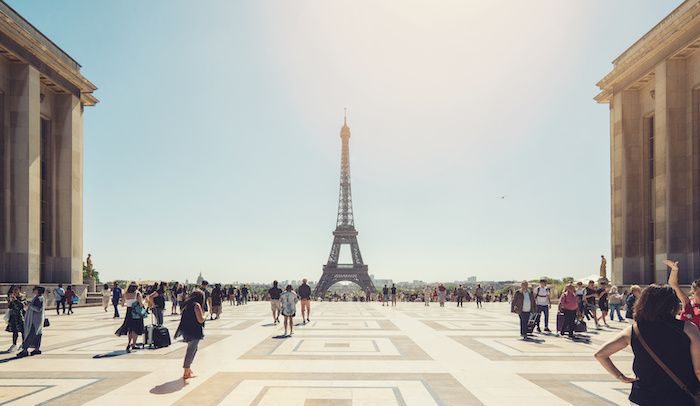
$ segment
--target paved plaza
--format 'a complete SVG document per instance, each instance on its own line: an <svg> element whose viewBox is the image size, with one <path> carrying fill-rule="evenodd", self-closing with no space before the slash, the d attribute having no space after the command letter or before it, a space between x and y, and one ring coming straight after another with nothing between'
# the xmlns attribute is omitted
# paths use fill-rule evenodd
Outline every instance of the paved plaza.
<svg viewBox="0 0 700 406"><path fill-rule="evenodd" d="M607 375L592 356L596 348L626 324L612 322L611 328L591 334L591 344L574 342L555 336L538 336L542 342L519 341L517 316L508 313L508 304L488 303L480 310L472 302L459 309L449 302L444 309L434 303L427 307L420 303L400 303L397 308L383 307L377 303L313 303L311 323L296 326L291 338L277 338L284 330L272 324L268 302L254 302L237 308L225 305L222 320L207 322L203 341L192 368L197 376L184 385L180 377L185 344L178 340L166 348L125 353L126 338L112 335L122 320L112 319L112 312L96 308L78 308L73 316L57 316L48 311L51 326L45 330L42 356L14 360L10 354L0 354L0 405L26 405L47 402L52 405L168 405L345 405L501 405L522 403L523 396L539 405L584 404L588 405L625 404L628 387ZM631 369L631 352L624 351L614 359L626 373ZM173 334L180 317L166 315L166 325ZM3 334L3 346L9 343L9 335Z"/></svg>

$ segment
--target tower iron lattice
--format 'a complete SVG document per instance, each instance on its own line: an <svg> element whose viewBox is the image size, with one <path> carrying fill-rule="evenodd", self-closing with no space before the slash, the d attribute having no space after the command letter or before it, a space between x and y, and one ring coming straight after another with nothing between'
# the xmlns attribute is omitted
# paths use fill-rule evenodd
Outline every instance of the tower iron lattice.
<svg viewBox="0 0 700 406"><path fill-rule="evenodd" d="M374 293L375 287L368 273L368 266L364 264L357 239L358 232L355 228L351 189L349 149L350 129L347 123L347 115L345 115L343 124L340 133L342 143L341 154L341 167L339 200L336 227L329 257L327 262L323 267L323 273L314 290L314 296L323 297L331 286L338 282L347 281L357 284L365 292L369 291ZM349 245L353 264L339 264L341 245Z"/></svg>

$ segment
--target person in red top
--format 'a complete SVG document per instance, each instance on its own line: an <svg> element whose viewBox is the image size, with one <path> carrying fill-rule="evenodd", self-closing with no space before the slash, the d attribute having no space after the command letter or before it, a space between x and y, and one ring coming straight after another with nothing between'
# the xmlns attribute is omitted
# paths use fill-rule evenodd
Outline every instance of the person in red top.
<svg viewBox="0 0 700 406"><path fill-rule="evenodd" d="M560 334L563 336L565 332L569 333L570 338L574 338L575 321L576 319L578 308L578 301L574 285L570 283L566 285L565 291L560 298L559 309L564 315L564 321L562 325Z"/></svg>
<svg viewBox="0 0 700 406"><path fill-rule="evenodd" d="M668 283L673 289L681 302L683 307L681 313L680 318L691 322L700 328L700 280L693 281L691 288L691 293L690 298L681 288L678 281L679 262L675 262L665 259L664 264L671 268Z"/></svg>

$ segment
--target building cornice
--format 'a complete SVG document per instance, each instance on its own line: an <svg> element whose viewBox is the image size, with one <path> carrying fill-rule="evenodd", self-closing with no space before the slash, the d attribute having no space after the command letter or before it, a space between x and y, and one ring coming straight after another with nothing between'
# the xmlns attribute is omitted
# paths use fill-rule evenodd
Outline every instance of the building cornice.
<svg viewBox="0 0 700 406"><path fill-rule="evenodd" d="M637 79L648 78L653 71L653 66L664 58L673 56L684 57L696 49L700 47L700 0L686 0L613 61L613 70L597 83L601 91L594 99L600 103L609 103L612 97L613 89L633 85Z"/></svg>
<svg viewBox="0 0 700 406"><path fill-rule="evenodd" d="M34 66L43 74L42 81L53 89L59 88L66 92L77 94L83 104L89 106L94 105L99 101L91 94L98 88L81 74L79 64L71 57L6 4L0 0L0 31L5 39L27 52L23 54L6 46L1 46L0 53L7 55L12 54L11 60L18 60L33 65L38 61L40 66Z"/></svg>

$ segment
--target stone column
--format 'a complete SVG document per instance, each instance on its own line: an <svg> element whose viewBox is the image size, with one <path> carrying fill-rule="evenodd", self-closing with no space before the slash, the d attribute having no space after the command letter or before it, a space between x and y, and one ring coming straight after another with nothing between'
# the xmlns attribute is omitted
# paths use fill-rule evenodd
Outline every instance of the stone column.
<svg viewBox="0 0 700 406"><path fill-rule="evenodd" d="M82 216L83 198L82 194L83 156L82 110L79 99L72 95L55 95L53 111L53 134L56 138L57 176L57 184L56 205L57 209L56 224L58 240L56 246L56 273L57 281L75 284L82 284Z"/></svg>
<svg viewBox="0 0 700 406"><path fill-rule="evenodd" d="M614 95L614 103L613 110L615 115L614 128L614 138L618 138L621 145L620 157L621 174L615 173L619 178L619 190L613 198L613 210L618 210L622 220L613 231L616 236L613 243L619 243L622 249L622 280L626 283L644 283L648 278L645 271L645 232L647 216L645 212L645 179L644 142L641 125L641 110L638 90L625 90ZM619 260L616 261L615 268L619 268Z"/></svg>
<svg viewBox="0 0 700 406"><path fill-rule="evenodd" d="M40 202L41 174L40 169L40 112L40 87L39 72L29 65L13 64L10 71L9 87L6 100L10 118L9 129L13 160L11 166L12 178L10 210L10 221L11 230L7 244L9 263L4 281L31 284L38 284L40 280Z"/></svg>
<svg viewBox="0 0 700 406"><path fill-rule="evenodd" d="M688 108L691 94L687 86L686 59L671 59L664 62L666 68L657 70L665 73L665 77L657 79L656 92L657 109L660 119L657 126L666 136L667 157L665 182L667 191L665 212L667 219L665 250L657 250L657 281L661 283L667 276L666 267L660 262L667 257L681 262L680 283L691 283L698 272L694 269L697 265L693 263L693 222L697 220L692 209L693 197L692 178L693 148L692 137L688 123Z"/></svg>

